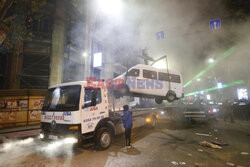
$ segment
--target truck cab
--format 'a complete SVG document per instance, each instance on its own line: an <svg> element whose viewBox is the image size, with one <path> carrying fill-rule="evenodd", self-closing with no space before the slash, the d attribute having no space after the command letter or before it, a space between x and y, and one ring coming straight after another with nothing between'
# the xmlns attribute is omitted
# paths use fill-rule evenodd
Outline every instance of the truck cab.
<svg viewBox="0 0 250 167"><path fill-rule="evenodd" d="M87 81L80 81L78 82L74 82L61 84L50 87L48 90L42 110L41 119L41 127L42 131L40 136L45 140L54 140L62 138L69 138L75 140L69 140L75 143L80 143L87 139L94 138L97 145L100 149L107 149L110 145L112 141L112 138L115 133L115 128L114 121L110 119L109 114L108 103L107 90L97 86L93 87L88 85Z"/></svg>

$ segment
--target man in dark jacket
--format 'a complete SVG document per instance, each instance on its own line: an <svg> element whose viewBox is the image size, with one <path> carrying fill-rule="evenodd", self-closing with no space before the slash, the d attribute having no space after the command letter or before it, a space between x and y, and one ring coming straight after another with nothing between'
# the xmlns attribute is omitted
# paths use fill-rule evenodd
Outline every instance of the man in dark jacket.
<svg viewBox="0 0 250 167"><path fill-rule="evenodd" d="M122 121L125 129L125 147L131 148L131 131L133 124L132 116L132 112L130 110L129 112L129 107L128 105L124 105L123 107L124 111L122 112L124 112L122 117Z"/></svg>

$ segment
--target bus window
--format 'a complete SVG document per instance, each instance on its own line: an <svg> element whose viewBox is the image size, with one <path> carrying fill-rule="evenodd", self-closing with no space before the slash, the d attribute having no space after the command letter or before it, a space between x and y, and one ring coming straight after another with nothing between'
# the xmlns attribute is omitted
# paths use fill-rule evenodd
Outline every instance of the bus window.
<svg viewBox="0 0 250 167"><path fill-rule="evenodd" d="M129 71L128 72L127 76L138 77L139 75L139 69L132 69Z"/></svg>
<svg viewBox="0 0 250 167"><path fill-rule="evenodd" d="M158 73L159 75L159 80L165 81L169 81L169 79L167 78L169 78L167 73L158 72L160 73Z"/></svg>
<svg viewBox="0 0 250 167"><path fill-rule="evenodd" d="M171 82L177 83L181 83L180 78L180 76L178 75L172 74L171 73L169 77ZM165 81L169 81L168 76L168 74L166 73L159 72L159 80Z"/></svg>
<svg viewBox="0 0 250 167"><path fill-rule="evenodd" d="M157 79L157 72L148 70L143 70L143 76L144 78L153 79Z"/></svg>

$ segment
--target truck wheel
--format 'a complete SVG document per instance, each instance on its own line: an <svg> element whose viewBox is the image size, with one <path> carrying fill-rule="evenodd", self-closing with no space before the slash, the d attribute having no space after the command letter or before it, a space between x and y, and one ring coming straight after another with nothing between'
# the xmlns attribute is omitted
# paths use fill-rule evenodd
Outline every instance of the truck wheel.
<svg viewBox="0 0 250 167"><path fill-rule="evenodd" d="M109 148L112 142L112 131L108 128L104 127L102 128L101 128L97 130L96 139L96 144L99 150L105 150Z"/></svg>
<svg viewBox="0 0 250 167"><path fill-rule="evenodd" d="M156 97L155 100L155 101L157 104L161 104L163 101L164 100L160 97Z"/></svg>
<svg viewBox="0 0 250 167"><path fill-rule="evenodd" d="M170 102L174 102L172 101L176 100L176 96L175 92L174 92L170 90L170 92L169 90L166 96L167 101Z"/></svg>

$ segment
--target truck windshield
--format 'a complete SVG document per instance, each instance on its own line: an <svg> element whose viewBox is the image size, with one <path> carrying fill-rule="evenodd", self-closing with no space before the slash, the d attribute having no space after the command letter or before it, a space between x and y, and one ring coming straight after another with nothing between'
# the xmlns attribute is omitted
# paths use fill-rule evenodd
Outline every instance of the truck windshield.
<svg viewBox="0 0 250 167"><path fill-rule="evenodd" d="M76 85L72 86L67 86L52 88L48 90L45 100L42 110L45 111L75 111L79 109L79 102L81 87L80 85Z"/></svg>

